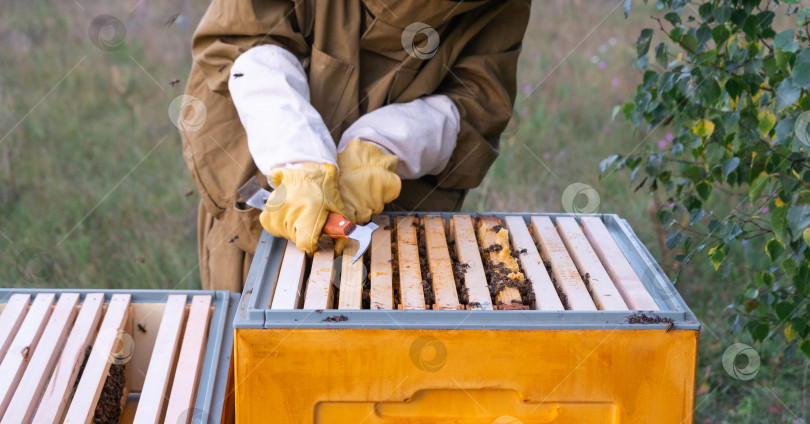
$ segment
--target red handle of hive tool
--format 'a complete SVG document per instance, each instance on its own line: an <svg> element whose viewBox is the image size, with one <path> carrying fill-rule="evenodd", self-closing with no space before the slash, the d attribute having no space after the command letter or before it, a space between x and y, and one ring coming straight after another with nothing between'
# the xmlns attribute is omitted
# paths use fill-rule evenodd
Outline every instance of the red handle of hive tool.
<svg viewBox="0 0 810 424"><path fill-rule="evenodd" d="M344 238L355 229L355 224L351 222L348 218L338 214L330 213L323 228L323 233L333 238Z"/></svg>

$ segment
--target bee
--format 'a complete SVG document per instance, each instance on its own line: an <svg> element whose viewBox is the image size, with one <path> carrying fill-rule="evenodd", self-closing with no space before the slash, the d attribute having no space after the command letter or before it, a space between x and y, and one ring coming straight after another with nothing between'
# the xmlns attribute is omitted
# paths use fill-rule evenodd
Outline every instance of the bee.
<svg viewBox="0 0 810 424"><path fill-rule="evenodd" d="M137 326L138 330L142 332L142 333L146 333L147 331L145 325L141 323L138 323Z"/></svg>
<svg viewBox="0 0 810 424"><path fill-rule="evenodd" d="M194 190L189 190L191 191L186 192L184 195L185 198L189 198L190 196L194 194Z"/></svg>
<svg viewBox="0 0 810 424"><path fill-rule="evenodd" d="M170 85L173 86L174 86L179 83L180 83L180 79L175 79L171 81L170 80Z"/></svg>
<svg viewBox="0 0 810 424"><path fill-rule="evenodd" d="M666 327L665 330L666 333L670 332L674 327L674 323L673 322L669 322Z"/></svg>
<svg viewBox="0 0 810 424"><path fill-rule="evenodd" d="M176 20L179 16L180 12L176 12L168 18L164 24L167 27L172 25Z"/></svg>
<svg viewBox="0 0 810 424"><path fill-rule="evenodd" d="M233 237L229 239L229 243L234 243L238 238L239 240L239 235L237 235L233 236Z"/></svg>
<svg viewBox="0 0 810 424"><path fill-rule="evenodd" d="M393 259L391 259L388 261L391 265L395 265L396 263L397 262Z"/></svg>
<svg viewBox="0 0 810 424"><path fill-rule="evenodd" d="M237 74L233 74L233 78L236 79L241 77L244 75L241 73L235 73Z"/></svg>
<svg viewBox="0 0 810 424"><path fill-rule="evenodd" d="M30 346L27 346L23 348L21 352L23 357L23 360L28 360L29 350L30 352Z"/></svg>
<svg viewBox="0 0 810 424"><path fill-rule="evenodd" d="M145 262L145 258L141 256L138 256L135 260L136 263L140 264L144 264Z"/></svg>
<svg viewBox="0 0 810 424"><path fill-rule="evenodd" d="M227 65L222 65L222 66L218 68L217 72L220 73L225 69Z"/></svg>

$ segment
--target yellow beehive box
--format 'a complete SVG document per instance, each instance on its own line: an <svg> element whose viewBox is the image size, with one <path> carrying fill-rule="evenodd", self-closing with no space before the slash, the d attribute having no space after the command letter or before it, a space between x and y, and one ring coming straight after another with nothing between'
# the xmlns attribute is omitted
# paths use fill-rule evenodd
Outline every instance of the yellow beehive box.
<svg viewBox="0 0 810 424"><path fill-rule="evenodd" d="M391 214L374 217L379 226L364 262L349 263L356 247L349 244L342 258L324 246L311 260L285 241L266 235L261 238L235 321L234 362L237 423L684 423L692 420L699 323L626 222L614 215L580 216L537 214L472 216L443 214L413 215Z"/></svg>

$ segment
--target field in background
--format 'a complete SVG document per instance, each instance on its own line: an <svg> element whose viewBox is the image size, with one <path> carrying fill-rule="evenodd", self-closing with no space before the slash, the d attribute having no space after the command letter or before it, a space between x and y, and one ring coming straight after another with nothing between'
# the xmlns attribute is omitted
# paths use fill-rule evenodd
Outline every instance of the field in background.
<svg viewBox="0 0 810 424"><path fill-rule="evenodd" d="M56 1L0 2L0 245L0 280L4 286L135 288L199 288L196 245L196 209L199 198L182 159L179 136L167 113L171 102L182 93L190 63L190 36L208 2L200 0L176 2L75 0ZM464 208L469 211L562 211L573 208L618 213L628 220L645 243L670 271L672 254L660 248L661 230L654 225L655 199L647 193L633 191L625 171L598 179L598 161L611 154L667 147L666 129L651 135L637 134L619 117L612 122L611 109L631 96L642 74L632 67L635 39L654 11L637 7L625 21L619 1L554 1L536 1L519 68L517 104L512 122L503 138L502 154L481 187L471 193ZM697 422L808 423L807 362L780 351L777 344L754 345L763 360L757 375L749 381L735 379L724 371L721 361L724 350L734 342L753 343L733 332L726 307L743 284L745 264L763 256L756 242L745 251L734 252L718 274L700 260L684 269L676 285L702 321ZM127 34L119 41L110 33L96 37L109 43L93 43L88 32L92 19L105 14L122 20ZM598 194L597 204L581 196L562 201L568 187ZM171 26L165 23L180 12Z"/></svg>

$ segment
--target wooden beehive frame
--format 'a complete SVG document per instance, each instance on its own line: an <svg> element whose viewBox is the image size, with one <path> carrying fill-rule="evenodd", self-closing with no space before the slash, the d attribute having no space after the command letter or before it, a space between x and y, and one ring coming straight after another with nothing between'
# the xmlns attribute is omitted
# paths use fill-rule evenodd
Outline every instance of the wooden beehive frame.
<svg viewBox="0 0 810 424"><path fill-rule="evenodd" d="M165 303L133 303L130 294L113 294L106 303L103 293L87 293L82 302L78 293L62 293L57 297L55 293L40 293L33 297L28 294L12 294L0 312L0 423L88 423L92 421L112 368L117 366L115 375L124 377L119 422L125 423L190 422L191 418L213 311L211 295L193 295L190 300L186 294L169 295ZM140 393L139 397L127 400L127 393Z"/></svg>
<svg viewBox="0 0 810 424"><path fill-rule="evenodd" d="M570 310L584 311L605 310L658 310L656 303L647 291L601 220L595 217L583 217L579 221L571 216L550 217L538 215L527 220L522 216L507 216L502 219L494 216L475 217L459 214L448 218L429 214L421 217L414 215L379 215L372 218L378 226L364 260L351 264L349 260L359 246L352 240L339 258L331 247L318 249L313 258L308 258L291 243L287 243L269 307L273 309L343 309L347 310L370 309L438 310L443 309L532 309L553 311Z"/></svg>

